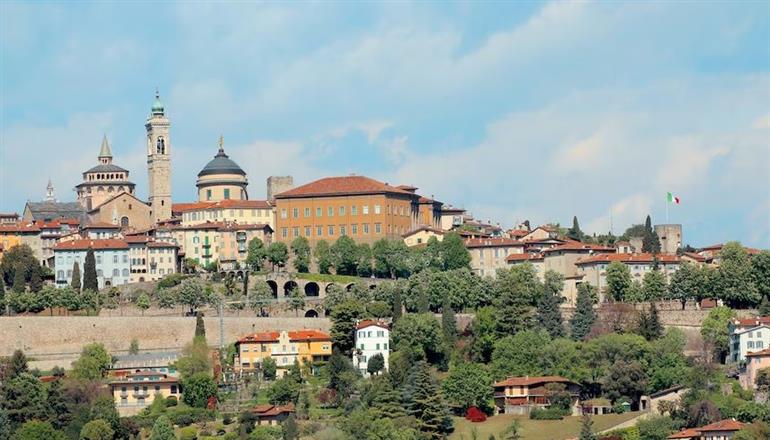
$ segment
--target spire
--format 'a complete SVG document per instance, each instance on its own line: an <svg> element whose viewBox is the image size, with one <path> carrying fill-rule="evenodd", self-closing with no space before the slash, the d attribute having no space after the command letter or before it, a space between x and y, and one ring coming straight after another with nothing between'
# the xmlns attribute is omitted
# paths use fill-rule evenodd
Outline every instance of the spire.
<svg viewBox="0 0 770 440"><path fill-rule="evenodd" d="M49 178L46 190L46 197L45 195L44 201L49 202L56 202L57 200L55 199L54 192L54 188L51 179Z"/></svg>
<svg viewBox="0 0 770 440"><path fill-rule="evenodd" d="M106 134L104 134L99 155L99 158L111 158L112 156L111 151Z"/></svg>
<svg viewBox="0 0 770 440"><path fill-rule="evenodd" d="M164 107L161 101L160 100L158 88L156 87L155 97L155 101L151 109L151 114L154 115L163 116L164 114Z"/></svg>
<svg viewBox="0 0 770 440"><path fill-rule="evenodd" d="M224 154L224 149L223 145L224 145L223 135L220 135L219 142L219 148L218 153L220 154Z"/></svg>

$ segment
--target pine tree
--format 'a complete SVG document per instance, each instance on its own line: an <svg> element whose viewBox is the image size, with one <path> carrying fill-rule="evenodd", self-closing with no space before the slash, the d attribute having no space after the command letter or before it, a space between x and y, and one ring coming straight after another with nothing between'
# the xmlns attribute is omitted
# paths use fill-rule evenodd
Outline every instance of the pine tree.
<svg viewBox="0 0 770 440"><path fill-rule="evenodd" d="M75 291L80 292L81 286L81 278L79 262L75 261L73 265L72 274L71 286Z"/></svg>
<svg viewBox="0 0 770 440"><path fill-rule="evenodd" d="M157 418L152 428L149 440L176 440L176 437L173 426L169 420L166 416L161 415L161 416Z"/></svg>
<svg viewBox="0 0 770 440"><path fill-rule="evenodd" d="M195 338L201 337L205 338L206 334L205 328L205 324L203 319L203 315L200 311L196 315L196 323L195 332L194 334Z"/></svg>
<svg viewBox="0 0 770 440"><path fill-rule="evenodd" d="M660 338L663 333L663 328L659 318L657 309L653 303L651 303L649 312L644 311L640 312L638 322L638 331L639 335L643 336L646 340L651 341Z"/></svg>
<svg viewBox="0 0 770 440"><path fill-rule="evenodd" d="M584 414L581 421L581 429L580 433L579 440L596 440L596 436L593 432L592 425L593 427L593 422L588 414Z"/></svg>
<svg viewBox="0 0 770 440"><path fill-rule="evenodd" d="M572 227L568 230L567 235L570 238L574 240L582 241L584 237L584 233L581 230L576 216L573 216L573 223Z"/></svg>
<svg viewBox="0 0 770 440"><path fill-rule="evenodd" d="M405 413L401 400L401 396L399 392L393 388L391 381L389 377L383 377L375 383L376 391L373 390L373 396L369 406L376 418L381 418L385 417L392 418L404 417Z"/></svg>
<svg viewBox="0 0 770 440"><path fill-rule="evenodd" d="M596 319L596 314L593 308L594 302L592 292L595 288L587 283L582 283L578 285L578 290L576 304L576 308L570 322L572 338L576 340L584 340L589 334Z"/></svg>
<svg viewBox="0 0 770 440"><path fill-rule="evenodd" d="M98 292L98 282L95 257L93 249L89 248L86 255L84 263L84 273L82 287L83 292L89 290L94 292Z"/></svg>
<svg viewBox="0 0 770 440"><path fill-rule="evenodd" d="M660 252L661 248L661 245L658 237L652 226L651 218L648 214L645 221L644 231L642 252L651 253L655 254Z"/></svg>
<svg viewBox="0 0 770 440"><path fill-rule="evenodd" d="M392 299L393 303L392 320L394 324L400 319L402 315L402 311L403 307L401 294L400 290L397 286L394 291Z"/></svg>
<svg viewBox="0 0 770 440"><path fill-rule="evenodd" d="M404 400L408 414L416 419L416 427L425 434L427 438L436 439L443 439L446 433L451 431L452 423L447 406L430 374L428 363L419 360L412 368L404 388Z"/></svg>
<svg viewBox="0 0 770 440"><path fill-rule="evenodd" d="M67 404L67 400L63 393L62 386L62 382L59 378L51 382L47 393L46 410L48 418L56 429L62 429L69 423L72 418L72 415Z"/></svg>
<svg viewBox="0 0 770 440"><path fill-rule="evenodd" d="M563 337L565 332L560 307L562 301L561 292L563 285L563 276L553 271L549 270L545 275L544 291L539 300L537 306L537 320L540 326L544 329L554 338Z"/></svg>
<svg viewBox="0 0 770 440"><path fill-rule="evenodd" d="M449 350L454 346L457 334L457 326L455 314L450 302L448 296L445 296L442 307L442 328L445 342Z"/></svg>

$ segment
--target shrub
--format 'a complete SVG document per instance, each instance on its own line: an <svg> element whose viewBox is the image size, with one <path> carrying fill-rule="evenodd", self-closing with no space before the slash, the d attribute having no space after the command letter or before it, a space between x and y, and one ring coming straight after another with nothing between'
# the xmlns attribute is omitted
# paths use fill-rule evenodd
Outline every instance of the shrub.
<svg viewBox="0 0 770 440"><path fill-rule="evenodd" d="M188 426L179 430L179 437L178 435L179 440L195 440L198 438L197 433L197 428L193 426Z"/></svg>
<svg viewBox="0 0 770 440"><path fill-rule="evenodd" d="M467 411L465 418L470 421L474 423L484 422L487 418L486 414L474 406L470 406Z"/></svg>
<svg viewBox="0 0 770 440"><path fill-rule="evenodd" d="M165 406L168 407L173 407L178 405L178 400L176 396L167 396L165 400Z"/></svg>
<svg viewBox="0 0 770 440"><path fill-rule="evenodd" d="M226 425L230 425L234 421L231 414L226 414L224 415L223 416L223 424Z"/></svg>
<svg viewBox="0 0 770 440"><path fill-rule="evenodd" d="M569 415L569 411L565 411L564 409L560 408L537 408L530 411L529 418L533 420L560 420L565 416Z"/></svg>

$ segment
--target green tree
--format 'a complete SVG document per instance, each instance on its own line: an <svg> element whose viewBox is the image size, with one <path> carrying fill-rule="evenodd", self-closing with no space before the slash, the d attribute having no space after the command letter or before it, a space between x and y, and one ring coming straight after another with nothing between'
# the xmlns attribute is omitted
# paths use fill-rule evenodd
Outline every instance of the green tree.
<svg viewBox="0 0 770 440"><path fill-rule="evenodd" d="M368 243L361 243L357 245L357 253L358 259L357 264L357 275L360 277L369 277L373 275L373 255L372 250Z"/></svg>
<svg viewBox="0 0 770 440"><path fill-rule="evenodd" d="M668 298L680 301L682 305L682 310L684 310L687 301L692 300L699 301L706 296L705 288L706 280L705 271L692 263L683 262L675 272L671 275L671 279L668 288Z"/></svg>
<svg viewBox="0 0 770 440"><path fill-rule="evenodd" d="M401 318L403 311L403 303L401 295L401 290L397 288L393 291L392 304L392 322L395 323Z"/></svg>
<svg viewBox="0 0 770 440"><path fill-rule="evenodd" d="M38 293L42 289L43 285L41 273L41 268L37 267L31 271L29 284L31 292Z"/></svg>
<svg viewBox="0 0 770 440"><path fill-rule="evenodd" d="M441 242L441 249L443 257L444 269L449 270L464 268L470 268L471 256L459 234L453 232L446 234Z"/></svg>
<svg viewBox="0 0 770 440"><path fill-rule="evenodd" d="M336 391L340 400L347 399L354 389L355 383L359 376L351 361L350 357L345 355L335 348L329 361L328 365L329 379L328 388Z"/></svg>
<svg viewBox="0 0 770 440"><path fill-rule="evenodd" d="M543 287L538 278L534 267L529 263L519 265L515 265L507 270L499 270L493 287L496 307L498 311L497 321L498 325L498 332L502 335L511 335L531 327L533 316L533 307L542 295Z"/></svg>
<svg viewBox="0 0 770 440"><path fill-rule="evenodd" d="M142 310L142 316L144 316L144 312L148 309L150 308L151 304L150 299L147 293L143 293L137 298L136 303L137 307Z"/></svg>
<svg viewBox="0 0 770 440"><path fill-rule="evenodd" d="M150 435L150 440L176 440L176 437L173 426L170 421L166 416L162 415L156 419L153 425Z"/></svg>
<svg viewBox="0 0 770 440"><path fill-rule="evenodd" d="M26 279L25 271L20 265L15 269L14 274L12 290L15 293L21 293L26 291L27 284Z"/></svg>
<svg viewBox="0 0 770 440"><path fill-rule="evenodd" d="M309 271L311 259L311 248L309 242L306 237L299 236L292 241L291 246L291 250L294 257L293 265L298 272L305 273Z"/></svg>
<svg viewBox="0 0 770 440"><path fill-rule="evenodd" d="M275 361L272 357L265 357L262 362L262 372L264 380L268 380L268 381L276 379L277 369L277 365Z"/></svg>
<svg viewBox="0 0 770 440"><path fill-rule="evenodd" d="M770 251L764 250L756 254L751 257L752 268L752 272L754 283L761 297L766 298L770 297Z"/></svg>
<svg viewBox="0 0 770 440"><path fill-rule="evenodd" d="M706 343L710 346L715 357L721 361L723 361L729 352L729 332L728 325L735 315L734 311L728 307L720 306L711 310L708 315L703 321L701 327L701 335Z"/></svg>
<svg viewBox="0 0 770 440"><path fill-rule="evenodd" d="M67 436L63 432L55 430L51 423L47 422L34 420L27 422L18 429L15 434L14 440L67 440Z"/></svg>
<svg viewBox="0 0 770 440"><path fill-rule="evenodd" d="M447 346L447 349L451 349L454 345L457 337L457 324L454 311L448 297L445 297L444 303L442 307L442 328L444 340Z"/></svg>
<svg viewBox="0 0 770 440"><path fill-rule="evenodd" d="M356 320L361 318L364 313L364 306L357 300L350 299L344 301L332 309L331 318L332 323L330 335L333 345L339 349L345 356L350 356L355 343L354 335L356 324Z"/></svg>
<svg viewBox="0 0 770 440"><path fill-rule="evenodd" d="M589 334L596 319L596 314L593 307L594 303L593 299L595 295L596 287L584 282L579 284L577 288L576 308L570 321L571 335L573 340L584 340Z"/></svg>
<svg viewBox="0 0 770 440"><path fill-rule="evenodd" d="M293 377L286 376L275 381L267 391L267 397L269 402L274 405L284 405L290 402L296 403L299 397L300 389L300 385Z"/></svg>
<svg viewBox="0 0 770 440"><path fill-rule="evenodd" d="M650 341L660 338L663 334L663 327L660 321L658 311L654 303L650 302L649 311L641 311L639 314L637 326L637 332L647 340Z"/></svg>
<svg viewBox="0 0 770 440"><path fill-rule="evenodd" d="M206 338L206 333L205 324L202 313L198 312L196 315L196 323L194 335L195 338Z"/></svg>
<svg viewBox="0 0 770 440"><path fill-rule="evenodd" d="M605 395L614 402L617 402L624 398L632 402L637 402L646 389L648 381L648 377L643 367L639 361L633 360L629 362L622 360L617 360L609 369L602 381L602 385Z"/></svg>
<svg viewBox="0 0 770 440"><path fill-rule="evenodd" d="M582 241L584 237L584 233L581 230L576 216L573 216L573 223L572 227L568 230L567 235L572 240Z"/></svg>
<svg viewBox="0 0 770 440"><path fill-rule="evenodd" d="M303 290L296 287L290 289L288 304L290 309L295 311L295 313L298 317L298 312L305 307L305 295Z"/></svg>
<svg viewBox="0 0 770 440"><path fill-rule="evenodd" d="M561 274L551 270L545 272L544 281L544 291L538 302L537 309L537 323L554 338L561 337L565 334L561 312L560 305L563 300L561 293L563 288L564 278Z"/></svg>
<svg viewBox="0 0 770 440"><path fill-rule="evenodd" d="M231 297L235 294L236 286L235 278L233 274L229 273L224 277L223 284L223 292L225 297Z"/></svg>
<svg viewBox="0 0 770 440"><path fill-rule="evenodd" d="M2 276L0 276L0 315L7 314L6 305L7 305L6 300L5 284L3 280L2 281Z"/></svg>
<svg viewBox="0 0 770 440"><path fill-rule="evenodd" d="M188 406L199 408L205 408L207 404L208 400L211 396L216 396L217 386L212 377L205 373L200 372L183 379L182 385L184 386L183 400Z"/></svg>
<svg viewBox="0 0 770 440"><path fill-rule="evenodd" d="M98 380L104 377L112 362L112 358L105 348L103 344L99 343L92 343L84 347L78 360L73 363L72 376L79 379L90 380Z"/></svg>
<svg viewBox="0 0 770 440"><path fill-rule="evenodd" d="M593 422L591 418L588 414L583 414L581 421L581 428L579 438L579 440L596 440L596 436L593 431Z"/></svg>
<svg viewBox="0 0 770 440"><path fill-rule="evenodd" d="M289 416L282 424L283 437L282 440L297 440L299 437L299 429L297 424L293 415L289 415Z"/></svg>
<svg viewBox="0 0 770 440"><path fill-rule="evenodd" d="M607 294L613 299L617 301L623 301L632 282L630 271L627 265L618 261L613 261L608 266L606 272Z"/></svg>
<svg viewBox="0 0 770 440"><path fill-rule="evenodd" d="M129 350L128 349L130 355L135 355L139 353L139 343L137 339L133 338L130 343Z"/></svg>
<svg viewBox="0 0 770 440"><path fill-rule="evenodd" d="M646 440L665 440L669 435L675 431L673 420L667 416L654 416L640 420L637 424L640 438Z"/></svg>
<svg viewBox="0 0 770 440"><path fill-rule="evenodd" d="M477 310L470 327L472 337L470 350L471 354L471 358L475 361L486 364L490 362L495 342L498 340L496 316L496 310L492 307L484 307Z"/></svg>
<svg viewBox="0 0 770 440"><path fill-rule="evenodd" d="M452 421L447 406L442 397L434 380L431 376L428 364L421 360L413 366L403 390L404 400L408 414L415 418L417 428L427 439L443 439L452 430Z"/></svg>
<svg viewBox="0 0 770 440"><path fill-rule="evenodd" d="M265 309L270 303L272 296L272 291L269 285L266 282L258 281L253 286L249 299L249 307L258 312L261 317L266 315Z"/></svg>
<svg viewBox="0 0 770 440"><path fill-rule="evenodd" d="M70 410L70 406L68 400L64 394L62 387L62 380L56 379L49 384L46 400L46 419L49 420L56 429L61 429L68 425L72 418L72 414Z"/></svg>
<svg viewBox="0 0 770 440"><path fill-rule="evenodd" d="M443 333L440 325L437 319L431 314L407 314L400 319L393 327L391 338L393 344L398 350L407 349L412 349L421 354L430 362L435 364L443 361L445 355Z"/></svg>
<svg viewBox="0 0 770 440"><path fill-rule="evenodd" d="M537 375L542 373L541 356L542 349L550 343L550 338L547 332L540 330L529 330L520 332L513 336L507 336L498 340L495 344L490 367L495 379L501 379L510 376L516 376Z"/></svg>
<svg viewBox="0 0 770 440"><path fill-rule="evenodd" d="M115 434L110 424L105 421L100 419L96 419L89 422L82 427L80 434L80 440L112 440Z"/></svg>
<svg viewBox="0 0 770 440"><path fill-rule="evenodd" d="M521 429L521 425L519 420L512 420L506 428L503 433L503 440L522 440ZM495 437L492 435L490 435L490 440L495 440Z"/></svg>
<svg viewBox="0 0 770 440"><path fill-rule="evenodd" d="M388 240L383 238L375 242L372 248L372 253L374 261L375 272L382 277L388 277L394 279L398 276L402 276L408 272L408 262L410 253L408 248L402 240Z"/></svg>
<svg viewBox="0 0 770 440"><path fill-rule="evenodd" d="M95 257L93 249L89 248L86 254L84 265L84 273L82 287L83 291L90 290L95 292L98 291L98 282Z"/></svg>
<svg viewBox="0 0 770 440"><path fill-rule="evenodd" d="M17 269L22 272L21 276L26 280L33 269L38 267L39 263L37 258L28 244L20 244L12 247L6 250L0 263L0 272L5 286L14 286L14 282L17 278Z"/></svg>
<svg viewBox="0 0 770 440"><path fill-rule="evenodd" d="M743 308L755 306L760 302L761 297L753 278L751 259L747 251L737 242L729 242L724 245L719 254L720 262L716 272L714 287L715 295L733 308Z"/></svg>
<svg viewBox="0 0 770 440"><path fill-rule="evenodd" d="M319 240L316 244L313 254L315 255L317 265L320 273L325 274L330 273L330 268L332 268L334 264L330 246L328 242L324 240Z"/></svg>
<svg viewBox="0 0 770 440"><path fill-rule="evenodd" d="M664 274L659 269L657 265L653 265L653 269L644 274L643 281L643 285L644 299L648 301L660 300L665 297L667 289L666 279Z"/></svg>
<svg viewBox="0 0 770 440"><path fill-rule="evenodd" d="M367 372L371 375L377 375L383 371L385 367L384 364L384 357L380 352L370 357L367 363Z"/></svg>
<svg viewBox="0 0 770 440"><path fill-rule="evenodd" d="M39 379L30 374L25 372L6 381L4 381L2 389L2 408L10 421L14 425L19 425L29 420L38 419L44 419L46 414L46 391Z"/></svg>
<svg viewBox="0 0 770 440"><path fill-rule="evenodd" d="M358 255L358 248L352 238L346 235L339 237L331 247L331 252L337 274L348 275L357 275Z"/></svg>
<svg viewBox="0 0 770 440"><path fill-rule="evenodd" d="M661 249L661 245L657 234L654 230L652 224L649 214L646 218L645 222L643 240L642 252L651 253L655 254L659 253Z"/></svg>
<svg viewBox="0 0 770 440"><path fill-rule="evenodd" d="M281 266L285 265L288 259L288 248L285 243L281 242L273 242L268 246L267 251L267 259L271 264L274 271L276 266Z"/></svg>
<svg viewBox="0 0 770 440"><path fill-rule="evenodd" d="M29 372L27 359L23 352L23 351L17 349L13 353L6 367L6 371L4 373L4 379L8 380L21 374Z"/></svg>
<svg viewBox="0 0 770 440"><path fill-rule="evenodd" d="M395 418L402 417L406 414L401 403L401 395L399 391L393 388L390 377L380 377L373 380L369 393L371 397L367 399L370 410L378 417L384 417Z"/></svg>
<svg viewBox="0 0 770 440"><path fill-rule="evenodd" d="M261 239L254 237L249 242L246 263L253 271L258 272L262 270L263 263L267 256L267 251Z"/></svg>
<svg viewBox="0 0 770 440"><path fill-rule="evenodd" d="M493 396L492 378L485 366L481 364L467 363L461 363L450 368L448 376L442 384L443 393L446 398L453 406L459 410L458 413L465 414L468 408L472 406L478 407L484 411L490 411Z"/></svg>
<svg viewBox="0 0 770 440"><path fill-rule="evenodd" d="M193 376L200 373L207 374L211 373L211 358L205 336L196 336L193 341L185 346L182 351L182 356L176 361L176 367L183 379Z"/></svg>
<svg viewBox="0 0 770 440"><path fill-rule="evenodd" d="M176 299L178 303L187 306L189 309L189 314L191 315L195 314L196 310L210 301L210 294L198 278L187 278L180 283L176 288Z"/></svg>

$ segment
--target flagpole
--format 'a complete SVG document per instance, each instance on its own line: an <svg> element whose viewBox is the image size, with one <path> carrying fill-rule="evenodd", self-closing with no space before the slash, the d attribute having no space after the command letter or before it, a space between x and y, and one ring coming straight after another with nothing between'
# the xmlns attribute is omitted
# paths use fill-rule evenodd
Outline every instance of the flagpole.
<svg viewBox="0 0 770 440"><path fill-rule="evenodd" d="M665 203L665 208L666 224L669 224L669 205L668 196Z"/></svg>

